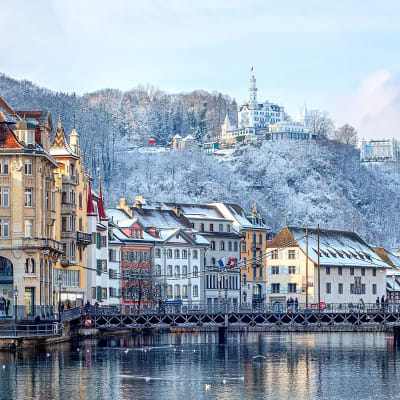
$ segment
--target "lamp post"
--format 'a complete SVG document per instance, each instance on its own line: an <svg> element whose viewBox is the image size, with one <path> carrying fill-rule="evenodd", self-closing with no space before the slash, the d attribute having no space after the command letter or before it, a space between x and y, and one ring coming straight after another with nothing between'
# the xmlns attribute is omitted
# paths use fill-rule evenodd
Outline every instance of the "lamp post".
<svg viewBox="0 0 400 400"><path fill-rule="evenodd" d="M13 295L14 293L14 324L15 336L17 336L17 307L18 289L16 285L14 288Z"/></svg>
<svg viewBox="0 0 400 400"><path fill-rule="evenodd" d="M57 279L59 286L59 294L58 309L59 321L61 321L61 292L62 278L60 274L59 274Z"/></svg>

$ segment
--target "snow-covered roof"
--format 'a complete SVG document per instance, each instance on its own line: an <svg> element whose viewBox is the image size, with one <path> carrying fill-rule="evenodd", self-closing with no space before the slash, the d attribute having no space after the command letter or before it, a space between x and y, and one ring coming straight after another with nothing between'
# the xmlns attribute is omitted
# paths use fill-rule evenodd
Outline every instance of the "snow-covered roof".
<svg viewBox="0 0 400 400"><path fill-rule="evenodd" d="M106 215L116 223L118 224L118 221L121 220L125 220L130 218L128 214L122 210L115 208L108 208L106 211Z"/></svg>
<svg viewBox="0 0 400 400"><path fill-rule="evenodd" d="M183 139L184 141L191 140L195 140L195 138L190 134L188 135Z"/></svg>
<svg viewBox="0 0 400 400"><path fill-rule="evenodd" d="M179 134L175 134L173 138L175 139L182 138Z"/></svg>
<svg viewBox="0 0 400 400"><path fill-rule="evenodd" d="M131 227L137 220L137 218L135 217L131 219L122 219L117 222L119 227L124 228Z"/></svg>
<svg viewBox="0 0 400 400"><path fill-rule="evenodd" d="M396 277L393 281L393 278L388 276L387 275L386 286L387 290L390 291L400 291L400 284L398 279Z"/></svg>
<svg viewBox="0 0 400 400"><path fill-rule="evenodd" d="M215 206L209 205L184 204L181 204L180 206L183 213L187 218L201 218L218 220L222 219L226 219L219 211Z"/></svg>
<svg viewBox="0 0 400 400"><path fill-rule="evenodd" d="M135 216L137 216L140 223L145 227L155 227L160 229L163 228L184 228L189 227L189 223L185 218L181 219L177 218L173 211L169 210L157 210L143 209L139 211L134 210Z"/></svg>
<svg viewBox="0 0 400 400"><path fill-rule="evenodd" d="M389 264L383 261L374 250L370 247L354 232L327 230L320 229L320 264L326 266L340 266L349 267L353 266L362 267L375 267L392 268ZM287 243L294 239L293 247L298 245L305 254L306 252L306 228L286 227L274 238L268 243L268 247L274 247L274 245L282 246L284 240ZM308 229L308 256L314 263L318 263L318 254L317 229Z"/></svg>

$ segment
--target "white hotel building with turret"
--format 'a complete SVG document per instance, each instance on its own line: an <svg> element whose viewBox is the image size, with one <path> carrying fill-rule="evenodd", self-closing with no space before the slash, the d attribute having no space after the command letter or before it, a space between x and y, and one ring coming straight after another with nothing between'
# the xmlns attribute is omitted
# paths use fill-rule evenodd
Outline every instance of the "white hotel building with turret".
<svg viewBox="0 0 400 400"><path fill-rule="evenodd" d="M285 120L285 116L284 107L266 101L262 103L257 102L257 94L256 79L253 74L250 79L249 94L249 101L241 106L238 112L238 127L232 124L227 113L221 129L221 133L220 142L224 144L230 144L243 141L248 142L256 139L279 140L298 140L311 139L316 136L309 130L310 120L310 116L305 105L300 122L294 122Z"/></svg>

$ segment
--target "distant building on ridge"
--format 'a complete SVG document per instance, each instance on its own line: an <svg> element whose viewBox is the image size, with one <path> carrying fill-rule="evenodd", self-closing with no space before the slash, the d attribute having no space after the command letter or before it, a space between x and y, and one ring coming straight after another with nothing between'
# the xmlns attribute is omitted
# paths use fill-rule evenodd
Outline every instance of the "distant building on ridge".
<svg viewBox="0 0 400 400"><path fill-rule="evenodd" d="M382 140L361 140L360 149L360 160L363 162L383 162L388 161L397 162L399 159L399 150L398 141L395 139L388 140L384 139Z"/></svg>

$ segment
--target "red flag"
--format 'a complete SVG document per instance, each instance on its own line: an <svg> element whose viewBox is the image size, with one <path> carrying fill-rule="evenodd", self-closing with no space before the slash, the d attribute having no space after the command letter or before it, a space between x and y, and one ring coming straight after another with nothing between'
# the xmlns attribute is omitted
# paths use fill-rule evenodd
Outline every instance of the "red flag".
<svg viewBox="0 0 400 400"><path fill-rule="evenodd" d="M227 264L230 268L234 268L235 266L235 260L236 259L233 258L229 259L229 260Z"/></svg>
<svg viewBox="0 0 400 400"><path fill-rule="evenodd" d="M251 66L251 71L253 71L253 66Z"/></svg>

